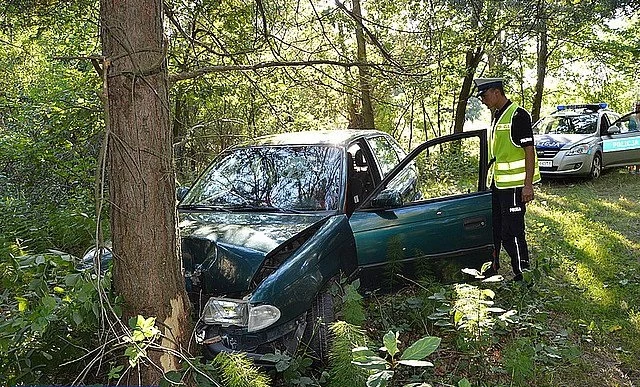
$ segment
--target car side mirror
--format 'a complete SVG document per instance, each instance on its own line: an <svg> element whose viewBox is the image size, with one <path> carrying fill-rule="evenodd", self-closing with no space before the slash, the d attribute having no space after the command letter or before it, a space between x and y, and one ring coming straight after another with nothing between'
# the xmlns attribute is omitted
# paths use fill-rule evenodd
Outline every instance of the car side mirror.
<svg viewBox="0 0 640 387"><path fill-rule="evenodd" d="M615 134L620 133L621 130L620 129L617 125L612 125L614 126L610 126L607 131L608 134Z"/></svg>
<svg viewBox="0 0 640 387"><path fill-rule="evenodd" d="M380 192L376 197L371 200L371 207L376 208L395 208L403 206L402 198L399 192L391 189L387 189Z"/></svg>
<svg viewBox="0 0 640 387"><path fill-rule="evenodd" d="M183 186L176 188L176 198L178 201L182 201L182 200L190 190L190 187Z"/></svg>

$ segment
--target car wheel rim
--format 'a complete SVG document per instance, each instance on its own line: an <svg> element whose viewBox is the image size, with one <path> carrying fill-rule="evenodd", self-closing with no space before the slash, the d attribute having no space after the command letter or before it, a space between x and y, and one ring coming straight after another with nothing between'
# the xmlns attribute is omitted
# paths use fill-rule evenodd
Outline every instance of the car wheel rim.
<svg viewBox="0 0 640 387"><path fill-rule="evenodd" d="M592 176L593 178L597 178L600 176L601 168L600 158L597 156L595 157L594 157L592 169Z"/></svg>

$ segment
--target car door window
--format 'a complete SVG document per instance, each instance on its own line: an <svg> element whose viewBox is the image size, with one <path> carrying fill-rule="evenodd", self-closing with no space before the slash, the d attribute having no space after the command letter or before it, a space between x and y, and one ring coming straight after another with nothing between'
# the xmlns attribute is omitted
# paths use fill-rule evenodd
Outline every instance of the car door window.
<svg viewBox="0 0 640 387"><path fill-rule="evenodd" d="M480 158L481 146L479 137L469 137L450 141L445 143L439 143L423 148L405 168L386 184L385 193L394 192L399 194L404 205L408 205L417 202L477 192L480 186Z"/></svg>
<svg viewBox="0 0 640 387"><path fill-rule="evenodd" d="M382 176L383 177L385 176L399 163L400 159L395 147L388 141L388 139L382 136L372 137L367 140L375 156L378 161Z"/></svg>

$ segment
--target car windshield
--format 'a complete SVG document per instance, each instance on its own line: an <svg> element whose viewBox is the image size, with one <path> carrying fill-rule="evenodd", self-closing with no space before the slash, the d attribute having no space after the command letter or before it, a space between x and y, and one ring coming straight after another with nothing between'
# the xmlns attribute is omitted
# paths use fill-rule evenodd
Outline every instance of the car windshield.
<svg viewBox="0 0 640 387"><path fill-rule="evenodd" d="M342 148L328 146L262 146L256 147L237 148L220 156L196 182L180 205L183 208L194 208L231 209L297 211L336 210L339 206L342 183Z"/></svg>
<svg viewBox="0 0 640 387"><path fill-rule="evenodd" d="M597 128L597 113L592 113L590 114L563 115L549 116L539 121L533 129L534 134L591 134L596 132Z"/></svg>

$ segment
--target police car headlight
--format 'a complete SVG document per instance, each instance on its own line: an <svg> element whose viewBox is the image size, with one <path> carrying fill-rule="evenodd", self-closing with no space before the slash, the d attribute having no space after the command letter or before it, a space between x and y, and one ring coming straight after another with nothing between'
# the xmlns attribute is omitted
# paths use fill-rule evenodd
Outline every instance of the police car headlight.
<svg viewBox="0 0 640 387"><path fill-rule="evenodd" d="M251 307L249 311L248 324L248 331L250 332L259 330L269 326L276 322L280 317L281 313L277 307L270 305L258 305L260 306Z"/></svg>
<svg viewBox="0 0 640 387"><path fill-rule="evenodd" d="M578 145L570 149L567 153L567 155L578 155L585 154L589 153L590 147L590 146L586 144L581 144L583 145Z"/></svg>

